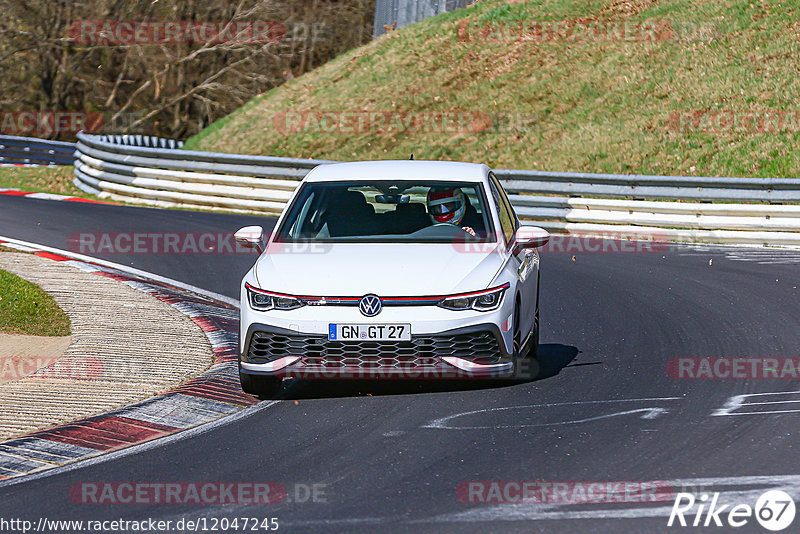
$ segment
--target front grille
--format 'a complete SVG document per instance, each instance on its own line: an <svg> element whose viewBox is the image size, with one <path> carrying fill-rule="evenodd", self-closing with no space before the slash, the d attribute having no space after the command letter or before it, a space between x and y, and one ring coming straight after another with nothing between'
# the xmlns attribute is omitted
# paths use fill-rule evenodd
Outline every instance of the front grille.
<svg viewBox="0 0 800 534"><path fill-rule="evenodd" d="M326 336L276 334L265 332L253 332L246 358L252 363L265 363L287 356L300 356L300 365L307 367L342 368L347 367L371 368L375 369L429 367L438 365L442 356L456 356L476 363L489 364L501 362L501 355L496 338L488 331L451 335L412 336L412 341L355 341L351 342L329 341Z"/></svg>

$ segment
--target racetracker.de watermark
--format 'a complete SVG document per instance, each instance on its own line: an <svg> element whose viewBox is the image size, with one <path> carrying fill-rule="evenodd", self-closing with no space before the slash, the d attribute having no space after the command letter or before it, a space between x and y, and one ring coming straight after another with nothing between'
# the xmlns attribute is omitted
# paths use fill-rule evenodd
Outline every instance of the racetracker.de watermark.
<svg viewBox="0 0 800 534"><path fill-rule="evenodd" d="M68 28L67 33L68 39L77 43L94 45L101 44L128 45L183 43L204 43L208 44L225 43L254 44L259 43L277 43L287 37L287 26L280 22L268 20L240 21L127 21L106 20L94 21L84 20L73 22Z"/></svg>
<svg viewBox="0 0 800 534"><path fill-rule="evenodd" d="M286 485L275 481L257 482L156 482L134 481L115 481L113 482L78 482L69 487L69 498L73 503L95 505L122 504L174 505L187 504L212 505L253 505L276 504L287 502L300 503L327 503L326 483L297 483Z"/></svg>
<svg viewBox="0 0 800 534"><path fill-rule="evenodd" d="M513 112L505 113L501 112L493 113L471 110L418 111L375 110L308 110L304 111L288 111L275 113L272 117L273 126L279 132L285 134L327 134L348 135L364 133L472 134L496 132L501 133L520 133L530 130L537 121L537 117Z"/></svg>
<svg viewBox="0 0 800 534"><path fill-rule="evenodd" d="M244 247L237 243L233 233L225 232L76 232L67 237L67 249L72 252L83 254L101 254L150 255L173 254L187 255L206 254L258 254L255 248ZM289 242L275 241L269 244L267 254L326 254L330 249L331 243L308 241L295 241ZM267 243L270 237L266 232L263 236L263 244Z"/></svg>
<svg viewBox="0 0 800 534"><path fill-rule="evenodd" d="M104 115L98 112L76 111L0 111L0 133L5 135L24 136L30 135L41 136L47 136L59 133L76 133L81 130L90 133L100 132L103 128L105 121Z"/></svg>
<svg viewBox="0 0 800 534"><path fill-rule="evenodd" d="M668 19L641 20L610 20L564 19L562 20L531 20L484 22L477 20L471 21L463 20L457 27L456 32L458 41L482 43L500 42L505 43L527 41L537 43L558 42L585 43L619 42L648 43L686 41L705 41L719 33L714 25L706 23L698 23Z"/></svg>
<svg viewBox="0 0 800 534"><path fill-rule="evenodd" d="M562 234L551 234L547 243L536 250L542 254L561 254L598 253L602 254L617 253L662 253L670 249L670 243L666 234L634 232L602 232L589 234L578 233ZM475 242L460 238L454 240L452 245L458 252L467 253L490 253L497 249L497 245L493 242Z"/></svg>
<svg viewBox="0 0 800 534"><path fill-rule="evenodd" d="M6 356L0 358L0 381L13 381L25 379L48 380L98 380L103 374L104 367L101 360L94 356L68 356L46 357L20 356ZM134 373L136 369L131 369Z"/></svg>
<svg viewBox="0 0 800 534"><path fill-rule="evenodd" d="M189 255L200 254L257 254L256 249L241 246L235 241L234 234L226 232L81 232L71 234L67 239L67 248L72 252L83 254L117 254L150 255L173 254ZM286 242L275 241L269 245L268 254L308 253L315 254L324 254L331 248L329 243L308 241ZM267 243L269 236L265 234L262 242Z"/></svg>
<svg viewBox="0 0 800 534"><path fill-rule="evenodd" d="M234 234L227 232L81 232L71 234L67 239L67 247L69 251L81 254L150 254L154 255L165 254L256 254L254 249L240 246L234 239Z"/></svg>
<svg viewBox="0 0 800 534"><path fill-rule="evenodd" d="M774 379L800 379L800 358L783 357L773 358L733 357L678 357L669 359L666 366L667 375L673 379L714 379L727 380Z"/></svg>
<svg viewBox="0 0 800 534"><path fill-rule="evenodd" d="M721 111L692 110L671 112L666 118L664 124L669 131L680 133L749 133L753 134L768 133L795 133L800 132L800 111L769 110L751 111Z"/></svg>
<svg viewBox="0 0 800 534"><path fill-rule="evenodd" d="M551 234L549 241L542 247L538 249L541 253L648 253L660 253L669 250L670 244L668 237L664 234L639 232L601 232L590 234L577 233L563 234Z"/></svg>
<svg viewBox="0 0 800 534"><path fill-rule="evenodd" d="M300 367L290 366L278 373L282 377L316 380L332 379L337 380L370 380L381 379L423 381L428 380L434 381L455 379L459 380L470 379L501 379L512 378L518 380L529 380L538 376L540 369L538 362L529 358L521 360L512 368L506 366L499 369L490 369L480 368L467 371L457 367L455 363L448 363L448 358L437 358L421 364L413 358L406 360L396 357L367 355L357 363L341 363L328 367L317 357L312 355L305 358ZM511 326L510 320L501 325L501 330L507 332ZM498 363L479 358L471 363Z"/></svg>
<svg viewBox="0 0 800 534"><path fill-rule="evenodd" d="M459 501L466 503L495 504L500 503L548 503L552 504L615 503L637 503L664 502L672 500L674 493L672 486L665 482L651 481L522 481L466 481L459 484L456 489L456 494Z"/></svg>

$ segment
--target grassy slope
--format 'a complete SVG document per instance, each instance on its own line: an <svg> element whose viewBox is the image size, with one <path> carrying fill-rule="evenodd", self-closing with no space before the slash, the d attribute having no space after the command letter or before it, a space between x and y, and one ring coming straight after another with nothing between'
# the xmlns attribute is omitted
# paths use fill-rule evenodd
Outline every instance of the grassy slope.
<svg viewBox="0 0 800 534"><path fill-rule="evenodd" d="M800 161L800 151L792 150L800 136L800 124L784 133L677 131L670 123L671 112L711 111L756 112L800 109L795 97L799 94L800 5L794 2L722 0L537 0L511 3L491 0L391 33L259 97L189 140L186 148L230 152L349 160L407 158L412 151L418 159L448 159L485 162L493 166L568 171L664 174L794 177ZM516 128L451 134L398 132L334 133L284 133L274 127L275 114L309 110L481 111L493 114L516 113ZM567 41L463 42L456 37L460 20L467 19L469 32L484 24L516 20L652 21L668 19L677 28L701 28L699 33L660 42L571 42Z"/></svg>
<svg viewBox="0 0 800 534"><path fill-rule="evenodd" d="M74 186L72 182L74 177L72 165L52 167L0 167L0 188L8 188L36 192L45 192L93 198Z"/></svg>
<svg viewBox="0 0 800 534"><path fill-rule="evenodd" d="M70 334L70 321L67 315L58 307L53 298L36 285L8 272L0 270L0 332L11 334L22 334L44 336L61 336Z"/></svg>

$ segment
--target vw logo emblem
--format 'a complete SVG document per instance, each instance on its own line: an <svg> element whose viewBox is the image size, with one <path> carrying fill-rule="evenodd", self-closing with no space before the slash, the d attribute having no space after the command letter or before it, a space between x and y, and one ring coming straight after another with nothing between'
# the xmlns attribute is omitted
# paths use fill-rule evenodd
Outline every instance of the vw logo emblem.
<svg viewBox="0 0 800 534"><path fill-rule="evenodd" d="M359 309L364 316L371 317L375 316L380 313L382 306L380 298L373 294L363 296L359 303Z"/></svg>

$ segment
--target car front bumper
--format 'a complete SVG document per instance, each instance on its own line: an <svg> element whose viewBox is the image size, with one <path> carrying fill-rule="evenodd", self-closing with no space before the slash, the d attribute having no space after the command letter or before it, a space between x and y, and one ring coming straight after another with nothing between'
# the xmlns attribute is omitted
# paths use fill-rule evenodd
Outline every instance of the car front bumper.
<svg viewBox="0 0 800 534"><path fill-rule="evenodd" d="M329 341L325 335L303 333L260 323L252 323L245 334L244 350L240 356L240 368L242 373L303 378L404 378L417 379L499 377L509 376L514 372L512 356L505 348L501 329L496 325L487 323L454 329L434 334L412 334L412 341Z"/></svg>
<svg viewBox="0 0 800 534"><path fill-rule="evenodd" d="M242 290L239 352L241 373L291 377L326 378L422 378L493 377L508 376L514 373L512 323L514 304L513 292L509 291L498 308L491 311L464 310L454 311L435 306L384 306L379 315L372 317L363 316L357 306L325 305L307 305L297 309L260 311L251 309L244 286ZM409 324L411 328L411 342L359 341L328 341L329 324Z"/></svg>

